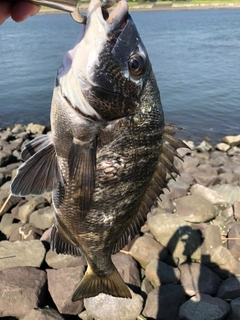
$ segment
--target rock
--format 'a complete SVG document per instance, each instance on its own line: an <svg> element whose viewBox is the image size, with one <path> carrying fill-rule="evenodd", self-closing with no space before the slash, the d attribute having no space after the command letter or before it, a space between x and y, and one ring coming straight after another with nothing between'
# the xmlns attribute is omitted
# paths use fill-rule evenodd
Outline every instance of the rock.
<svg viewBox="0 0 240 320"><path fill-rule="evenodd" d="M11 153L3 152L5 151L0 151L0 167L3 167L9 164L14 161L15 157L12 156Z"/></svg>
<svg viewBox="0 0 240 320"><path fill-rule="evenodd" d="M217 291L220 284L220 279L218 275L211 271L208 267L203 264L197 263L193 263L189 264L183 264L179 266L181 274L180 280L185 291L187 295L191 296L195 295L200 292L200 293L204 293L212 295L215 295Z"/></svg>
<svg viewBox="0 0 240 320"><path fill-rule="evenodd" d="M180 272L178 268L174 268L171 266L157 259L153 259L148 265L145 270L145 274L147 278L151 283L153 287L157 287L164 284L171 283L176 283L179 281L180 277Z"/></svg>
<svg viewBox="0 0 240 320"><path fill-rule="evenodd" d="M84 299L84 304L87 311L88 316L94 317L94 320L111 320L115 319L120 320L134 320L140 315L142 308L143 304L143 300L141 296L132 292L130 288L130 290L132 295L132 299L119 298L115 297L102 293L95 297Z"/></svg>
<svg viewBox="0 0 240 320"><path fill-rule="evenodd" d="M224 299L224 300L233 299L240 297L240 277L232 277L223 281L220 285L217 293L217 297Z"/></svg>
<svg viewBox="0 0 240 320"><path fill-rule="evenodd" d="M49 267L51 267L55 269L70 267L85 266L86 264L86 260L83 254L81 257L75 257L70 255L64 254L57 254L55 251L49 250L46 255L46 256L45 260Z"/></svg>
<svg viewBox="0 0 240 320"><path fill-rule="evenodd" d="M220 277L220 278L225 279L234 275L236 271L239 267L240 262L232 256L231 252L226 248L222 246L219 246L209 252L212 254L206 255L207 254L201 256L202 263L206 264L210 269L217 273Z"/></svg>
<svg viewBox="0 0 240 320"><path fill-rule="evenodd" d="M220 229L218 226L210 225L207 226L207 227L202 230L203 238L202 251L202 255L210 255L215 249L216 248L222 245L222 243Z"/></svg>
<svg viewBox="0 0 240 320"><path fill-rule="evenodd" d="M145 277L142 281L141 288L141 294L144 298L145 301L146 299L148 294L153 290L153 286L152 286L150 281Z"/></svg>
<svg viewBox="0 0 240 320"><path fill-rule="evenodd" d="M54 219L54 211L53 207L45 207L31 213L33 214L30 215L29 222L30 224L36 228L43 230L50 228L52 226Z"/></svg>
<svg viewBox="0 0 240 320"><path fill-rule="evenodd" d="M14 134L18 134L24 132L26 128L26 126L21 124L16 124L12 130L10 131Z"/></svg>
<svg viewBox="0 0 240 320"><path fill-rule="evenodd" d="M18 267L14 268L5 269L0 271L0 317L12 316L18 318L23 317L29 313L33 308L43 306L45 298L46 284L46 274L44 271L29 267Z"/></svg>
<svg viewBox="0 0 240 320"><path fill-rule="evenodd" d="M45 126L37 124L30 123L30 125L29 123L26 129L26 132L33 134L43 134L45 132L46 128Z"/></svg>
<svg viewBox="0 0 240 320"><path fill-rule="evenodd" d="M211 187L214 190L221 196L222 196L224 200L232 205L237 201L239 201L240 197L240 187L238 186L234 186L226 184L220 185L219 184Z"/></svg>
<svg viewBox="0 0 240 320"><path fill-rule="evenodd" d="M143 313L147 318L155 319L170 320L178 319L179 310L180 306L184 303L186 299L185 297L185 293L183 289L180 285L176 284L165 284L152 290L148 295Z"/></svg>
<svg viewBox="0 0 240 320"><path fill-rule="evenodd" d="M209 142L203 140L195 149L198 151L203 152L207 151L208 152L213 149L212 145L208 143Z"/></svg>
<svg viewBox="0 0 240 320"><path fill-rule="evenodd" d="M233 239L237 239L235 240L227 240L228 248L233 255L235 257L239 259L240 257L240 240L239 242L240 236L240 222L236 222L232 227L229 232L228 234L228 238Z"/></svg>
<svg viewBox="0 0 240 320"><path fill-rule="evenodd" d="M7 130L6 130L0 134L1 140L9 141L14 139L14 137L10 129L8 127Z"/></svg>
<svg viewBox="0 0 240 320"><path fill-rule="evenodd" d="M54 302L59 312L63 314L69 314L76 315L80 313L83 309L83 300L81 300L74 302L71 300L74 292L79 284L81 279L83 278L84 270L84 266L79 266L77 267L73 267L63 268L56 270L51 269L47 269L47 274L49 291Z"/></svg>
<svg viewBox="0 0 240 320"><path fill-rule="evenodd" d="M208 319L215 320L224 320L230 310L229 304L220 298L212 297L209 295L203 293L198 295L194 296L180 307L179 315L180 319L189 320L204 320Z"/></svg>
<svg viewBox="0 0 240 320"><path fill-rule="evenodd" d="M172 179L168 182L168 186L170 190L174 189L175 188L182 189L186 191L188 190L190 186L185 182L181 181L183 180L178 179L174 180Z"/></svg>
<svg viewBox="0 0 240 320"><path fill-rule="evenodd" d="M175 199L176 207L178 215L182 217L185 220L189 222L193 222L197 223L206 222L211 220L216 217L218 213L217 208L205 199L197 195L190 195L177 199Z"/></svg>
<svg viewBox="0 0 240 320"><path fill-rule="evenodd" d="M2 214L12 211L10 210L20 202L22 198L20 197L14 196L12 195L9 199L5 207L2 211ZM7 197L4 197L2 202L0 200L0 205L2 208L3 203L6 201Z"/></svg>
<svg viewBox="0 0 240 320"><path fill-rule="evenodd" d="M189 156L185 156L184 158L184 162L179 162L180 166L181 166L180 170L180 174L183 170L184 172L187 168L196 167L197 167L199 163L199 159Z"/></svg>
<svg viewBox="0 0 240 320"><path fill-rule="evenodd" d="M236 201L233 206L234 210L234 217L236 220L240 220L240 201Z"/></svg>
<svg viewBox="0 0 240 320"><path fill-rule="evenodd" d="M213 182L216 179L217 175L217 170L214 168L209 164L202 164L197 168L198 170L197 172L193 172L192 175L196 182L198 183L206 186Z"/></svg>
<svg viewBox="0 0 240 320"><path fill-rule="evenodd" d="M145 269L148 264L149 264L151 260L155 259L164 260L167 256L168 252L167 249L158 242L148 236L143 236L145 237L139 237L134 243L131 248L130 253L133 258L140 263L141 267Z"/></svg>
<svg viewBox="0 0 240 320"><path fill-rule="evenodd" d="M233 147L229 149L227 153L229 155L227 156L232 156L239 155L240 153L240 148L235 146L233 146Z"/></svg>
<svg viewBox="0 0 240 320"><path fill-rule="evenodd" d="M192 195L197 195L202 197L208 201L213 204L220 203L226 203L225 199L221 196L214 190L212 190L212 189L199 184L196 184L191 187L190 191Z"/></svg>
<svg viewBox="0 0 240 320"><path fill-rule="evenodd" d="M41 230L39 233L39 230L34 228L27 224L23 225L22 224L20 221L17 225L16 223L17 227L19 224L19 226L12 230L11 235L10 233L9 241L13 242L18 241L24 241L35 240L39 240L41 234Z"/></svg>
<svg viewBox="0 0 240 320"><path fill-rule="evenodd" d="M148 224L151 232L160 243L168 248L168 250L172 253L173 257L179 259L180 263L185 262L188 258L199 259L201 254L200 246L202 241L200 236L197 231L192 229L189 223L185 221L179 216L176 214L156 214L156 215L148 217Z"/></svg>
<svg viewBox="0 0 240 320"><path fill-rule="evenodd" d="M40 308L35 308L33 309L23 318L21 320L58 320L64 320L64 319L56 310L51 308L47 306L42 309Z"/></svg>
<svg viewBox="0 0 240 320"><path fill-rule="evenodd" d="M229 144L231 146L236 146L240 145L240 135L236 135L238 136L225 136L222 140L222 142Z"/></svg>
<svg viewBox="0 0 240 320"><path fill-rule="evenodd" d="M119 253L112 255L112 260L117 269L125 283L129 285L132 290L136 289L141 287L140 275L139 273L138 266L136 262L130 255L119 252Z"/></svg>
<svg viewBox="0 0 240 320"><path fill-rule="evenodd" d="M30 198L27 202L20 206L19 207L18 212L16 218L18 218L21 222L25 223L28 222L29 218L31 214L40 204L42 205L46 204L46 199L45 199L42 197L32 197L34 198Z"/></svg>
<svg viewBox="0 0 240 320"><path fill-rule="evenodd" d="M216 146L217 149L224 152L227 152L230 148L229 144L223 143L218 143Z"/></svg>
<svg viewBox="0 0 240 320"><path fill-rule="evenodd" d="M24 266L40 267L44 259L45 255L45 249L41 241L37 240L33 240L29 241L21 242L16 242L0 241L0 270L13 267Z"/></svg>
<svg viewBox="0 0 240 320"><path fill-rule="evenodd" d="M230 304L230 312L229 312L227 320L240 320L240 297L237 298L232 300Z"/></svg>

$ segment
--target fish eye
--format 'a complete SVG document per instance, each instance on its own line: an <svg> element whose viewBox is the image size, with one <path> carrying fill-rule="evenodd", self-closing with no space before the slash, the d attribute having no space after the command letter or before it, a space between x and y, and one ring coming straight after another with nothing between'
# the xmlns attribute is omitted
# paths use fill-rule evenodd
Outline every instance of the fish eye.
<svg viewBox="0 0 240 320"><path fill-rule="evenodd" d="M137 76L141 75L143 73L144 69L144 62L142 56L134 54L129 58L128 63L129 69L132 74L132 75Z"/></svg>

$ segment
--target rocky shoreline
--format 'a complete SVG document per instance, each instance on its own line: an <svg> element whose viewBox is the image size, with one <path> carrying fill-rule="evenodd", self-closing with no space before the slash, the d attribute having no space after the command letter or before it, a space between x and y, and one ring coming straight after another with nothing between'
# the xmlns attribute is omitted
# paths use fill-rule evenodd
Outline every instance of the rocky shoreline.
<svg viewBox="0 0 240 320"><path fill-rule="evenodd" d="M20 153L24 144L31 139L47 131L46 127L36 124L16 125L12 128L0 129L0 273L0 318L26 320L78 319L89 320L118 320L151 319L174 320L184 319L199 320L240 320L240 152L240 136L223 138L222 142L214 146L205 141L195 147L194 142L186 142L191 149L178 149L185 162L176 159L175 164L182 176L174 176L175 180L169 177L169 188L148 215L148 219L140 234L120 252L113 256L113 260L121 275L132 291L133 299L119 299L103 294L83 301L71 302L72 295L85 271L86 263L84 257L77 258L66 255L59 255L49 250L49 237L54 216L50 194L37 197L30 196L24 198L12 196L6 203L12 178L21 162Z"/></svg>

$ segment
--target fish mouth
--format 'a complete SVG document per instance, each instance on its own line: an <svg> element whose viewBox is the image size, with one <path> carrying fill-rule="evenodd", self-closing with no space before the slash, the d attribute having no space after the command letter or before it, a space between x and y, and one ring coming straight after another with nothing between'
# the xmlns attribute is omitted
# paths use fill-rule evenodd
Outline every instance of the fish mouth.
<svg viewBox="0 0 240 320"><path fill-rule="evenodd" d="M88 13L86 21L86 25L91 24L91 21L97 17L101 22L101 24L106 26L106 30L110 35L112 31L118 30L122 30L125 26L128 13L128 5L126 1L127 0L120 0L115 8L111 11L108 11L113 7L116 2L116 0L108 0L106 1L102 4L100 0L91 0L91 1L89 5Z"/></svg>

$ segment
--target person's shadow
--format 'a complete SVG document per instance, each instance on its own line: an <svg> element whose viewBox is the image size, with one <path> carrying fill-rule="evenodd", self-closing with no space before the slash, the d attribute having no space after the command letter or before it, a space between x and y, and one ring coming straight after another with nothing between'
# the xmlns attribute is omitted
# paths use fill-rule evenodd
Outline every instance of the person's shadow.
<svg viewBox="0 0 240 320"><path fill-rule="evenodd" d="M149 320L180 320L179 313L181 305L195 295L199 295L199 293L204 293L205 289L204 280L206 273L206 266L219 274L220 276L222 270L218 265L211 263L211 255L202 255L200 249L201 246L204 241L203 235L200 229L195 230L190 226L182 226L173 234L167 245L170 254L169 255L166 262L174 267L178 267L187 278L188 284L188 294L185 294L182 284L176 277L174 283L170 284L164 283L164 276L161 280L161 272L159 272L160 283L162 283L158 289L158 309L156 318L146 318ZM188 302L192 304L193 309L197 309L199 301L191 301ZM192 274L193 267L197 269L197 273ZM178 298L175 297L174 290L176 290L176 295ZM233 273L228 275L234 277ZM209 317L205 320L211 320ZM174 278L174 270L172 275ZM160 269L160 262L159 267Z"/></svg>

